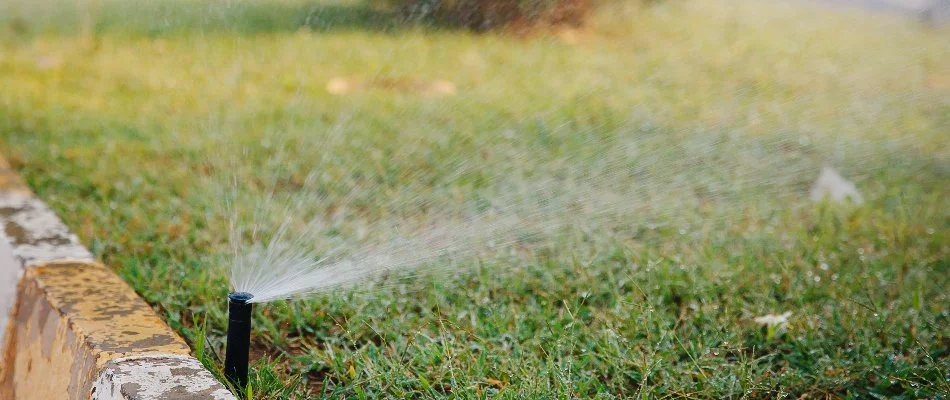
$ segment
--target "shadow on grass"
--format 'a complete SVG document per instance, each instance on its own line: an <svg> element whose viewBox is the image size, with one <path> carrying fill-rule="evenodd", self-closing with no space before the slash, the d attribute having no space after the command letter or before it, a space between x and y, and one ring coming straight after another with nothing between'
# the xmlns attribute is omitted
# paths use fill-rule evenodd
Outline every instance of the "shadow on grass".
<svg viewBox="0 0 950 400"><path fill-rule="evenodd" d="M244 0L222 1L174 0L106 0L81 2L60 0L16 1L0 5L0 35L16 38L43 36L99 35L141 37L191 36L205 34L250 35L292 32L304 29L319 32L342 31L362 31L394 33L410 26L399 13L375 8L365 1L285 0Z"/></svg>

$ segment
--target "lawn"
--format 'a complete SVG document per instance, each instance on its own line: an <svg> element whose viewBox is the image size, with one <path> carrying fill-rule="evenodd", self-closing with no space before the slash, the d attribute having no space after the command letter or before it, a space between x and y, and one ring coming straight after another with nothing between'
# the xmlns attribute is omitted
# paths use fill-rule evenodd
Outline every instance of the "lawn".
<svg viewBox="0 0 950 400"><path fill-rule="evenodd" d="M570 194L577 187L606 190L585 198L610 213L560 227L572 233L542 237L507 252L445 261L455 270L386 278L388 285L366 285L256 306L252 382L253 398L377 398L854 397L940 398L950 391L950 32L892 16L788 2L705 0L606 4L583 29L501 35L402 25L364 3L293 0L13 1L0 3L0 150L95 254L131 284L192 346L207 366L219 373L223 348L229 255L228 224L234 213L296 202L294 216L324 219L337 236L384 224L438 224L437 213L479 196L502 197L541 178L563 179L564 170L608 173L558 189ZM832 165L859 186L864 204L812 204L807 189L824 165ZM761 326L755 317L792 312L782 327ZM407 211L421 196L429 208ZM633 167L604 168L604 161Z"/></svg>

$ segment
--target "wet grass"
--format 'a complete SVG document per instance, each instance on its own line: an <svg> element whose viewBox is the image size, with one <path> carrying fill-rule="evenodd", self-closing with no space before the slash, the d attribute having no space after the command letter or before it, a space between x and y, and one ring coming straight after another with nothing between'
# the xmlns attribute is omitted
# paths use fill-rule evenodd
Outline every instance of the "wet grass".
<svg viewBox="0 0 950 400"><path fill-rule="evenodd" d="M250 198L270 190L285 196L319 193L323 198L304 212L331 217L341 208L367 219L393 218L382 204L421 192L447 197L471 195L483 177L452 178L447 166L464 159L489 176L530 172L549 156L647 136L654 152L706 135L808 138L827 161L855 179L867 202L863 206L788 206L807 201L807 183L817 175L819 164L746 204L734 204L722 220L692 220L689 229L630 220L628 229L590 241L567 238L526 248L513 258L485 259L448 276L422 277L371 291L342 292L261 306L256 310L253 397L458 398L696 397L938 397L950 392L950 236L947 133L950 128L950 32L887 17L767 3L699 1L662 3L651 7L608 6L588 29L522 38L407 27L380 27L379 12L356 5L274 0L221 3L178 1L101 3L85 27L70 7L37 7L38 2L6 2L0 21L0 141L3 153L94 253L123 276L181 334L212 369L219 369L225 319L227 224L221 181L233 178ZM456 95L438 96L387 84L338 96L327 93L326 82L341 76L392 82L440 79L454 83ZM793 312L784 330L770 330L752 322L755 316ZM515 164L500 162L513 149L524 156ZM375 189L347 199L350 189L368 185ZM829 143L861 144L834 148Z"/></svg>

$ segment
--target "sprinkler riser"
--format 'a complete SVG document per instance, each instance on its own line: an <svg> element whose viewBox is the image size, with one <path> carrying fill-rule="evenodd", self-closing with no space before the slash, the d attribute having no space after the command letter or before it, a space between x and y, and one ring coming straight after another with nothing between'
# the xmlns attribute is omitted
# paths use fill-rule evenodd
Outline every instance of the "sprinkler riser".
<svg viewBox="0 0 950 400"><path fill-rule="evenodd" d="M248 378L252 306L249 302L253 296L249 293L237 292L229 295L228 318L229 318L225 359L225 376L237 389L243 391L247 384Z"/></svg>

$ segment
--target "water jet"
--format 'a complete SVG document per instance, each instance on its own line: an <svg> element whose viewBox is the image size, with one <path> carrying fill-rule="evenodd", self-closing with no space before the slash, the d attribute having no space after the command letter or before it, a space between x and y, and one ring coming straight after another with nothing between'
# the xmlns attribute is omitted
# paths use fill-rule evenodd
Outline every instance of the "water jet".
<svg viewBox="0 0 950 400"><path fill-rule="evenodd" d="M243 390L247 386L250 343L252 308L251 300L253 295L246 292L236 292L228 295L229 302L228 313L229 320L227 332L225 363L225 375L229 382L239 390Z"/></svg>

